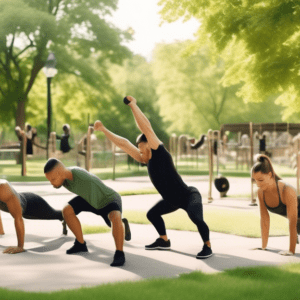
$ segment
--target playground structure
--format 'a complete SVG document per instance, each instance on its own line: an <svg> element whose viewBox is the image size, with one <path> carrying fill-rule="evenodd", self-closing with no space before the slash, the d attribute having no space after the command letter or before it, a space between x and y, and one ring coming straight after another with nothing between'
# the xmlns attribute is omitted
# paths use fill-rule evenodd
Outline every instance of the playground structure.
<svg viewBox="0 0 300 300"><path fill-rule="evenodd" d="M223 166L223 169L230 168L235 165L237 170L245 166L250 175L250 170L253 164L254 155L258 153L263 153L272 157L272 161L279 164L284 165L297 169L297 193L300 193L299 185L300 169L300 148L300 139L299 135L300 129L300 124L278 123L262 123L258 124L248 123L242 123L238 124L224 124L220 131L216 130L209 130L207 134L202 134L197 141L187 135L181 135L177 138L176 134L172 134L169 141L169 150L173 157L176 168L180 170L181 167L192 169L197 169L200 163L200 169L209 169L209 179L208 198L209 202L213 201L212 196L213 180L217 189L220 193L220 197L226 196L226 191L220 191L217 186L216 182L220 176L219 171L219 165ZM130 168L130 161L127 154L106 139L98 140L93 131L93 126L89 126L87 132L76 144L75 148L71 151L74 158L74 164L81 166L88 170L92 168L103 168L112 167L112 178L116 179L116 169L118 161L123 163L127 160L129 170ZM0 153L12 152L20 162L22 166L21 171L21 176L26 176L26 135L21 135L19 130L15 130L20 142L0 147ZM50 157L55 157L59 159L64 155L61 151L57 150L57 136L55 132L51 132L49 142L49 149ZM256 205L256 197L253 190L253 182L251 182L251 205ZM42 147L38 149L44 153L45 149ZM217 166L217 172L214 172L214 166ZM225 187L229 188L229 183L225 183ZM84 162L82 166L82 155L84 158Z"/></svg>
<svg viewBox="0 0 300 300"><path fill-rule="evenodd" d="M235 133L238 134L238 142L236 143L231 143L231 148L234 147L236 151L236 162L237 166L240 164L246 163L250 172L254 162L254 154L261 153L271 156L273 162L276 162L282 164L289 164L290 157L295 153L294 157L297 162L297 191L299 195L299 154L299 144L293 151L293 143L299 143L300 124L296 123L251 123L222 124L220 132L222 137L227 132ZM251 180L251 205L256 205L256 198L254 195L253 184L253 180ZM257 137L264 141L266 145L262 145L257 142ZM239 138L243 136L244 139Z"/></svg>
<svg viewBox="0 0 300 300"><path fill-rule="evenodd" d="M217 189L216 180L220 177L219 170L219 165L225 166L229 163L235 163L236 170L242 169L246 166L250 176L250 171L254 163L254 155L260 153L270 156L273 162L283 165L289 166L296 169L297 181L297 193L300 194L299 182L300 178L300 124L288 123L260 123L256 124L250 123L223 124L220 130L209 130L205 136L204 133L196 143L195 138L190 138L186 135L182 135L178 137L174 134L171 135L169 144L171 153L174 159L176 168L180 165L180 161L185 158L191 158L195 155L198 162L199 156L208 162L209 177L208 198L208 202L212 202L212 186L214 181ZM257 205L256 200L256 195L254 195L253 183L251 179L251 200L250 205ZM214 178L214 171L215 159L217 167L217 176ZM226 196L226 192L220 192L220 197ZM229 184L224 180L225 188L229 188ZM228 135L232 136L228 141ZM232 139L233 134L236 139Z"/></svg>

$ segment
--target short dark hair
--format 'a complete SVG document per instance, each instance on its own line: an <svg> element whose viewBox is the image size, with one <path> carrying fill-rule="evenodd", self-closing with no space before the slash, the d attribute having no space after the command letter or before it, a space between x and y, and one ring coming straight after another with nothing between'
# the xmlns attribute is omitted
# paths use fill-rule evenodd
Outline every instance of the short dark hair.
<svg viewBox="0 0 300 300"><path fill-rule="evenodd" d="M60 161L55 158L50 158L47 162L44 167L44 172L45 174L53 170L60 162Z"/></svg>
<svg viewBox="0 0 300 300"><path fill-rule="evenodd" d="M137 137L136 141L136 145L137 145L142 142L148 142L146 137L145 134L141 134Z"/></svg>

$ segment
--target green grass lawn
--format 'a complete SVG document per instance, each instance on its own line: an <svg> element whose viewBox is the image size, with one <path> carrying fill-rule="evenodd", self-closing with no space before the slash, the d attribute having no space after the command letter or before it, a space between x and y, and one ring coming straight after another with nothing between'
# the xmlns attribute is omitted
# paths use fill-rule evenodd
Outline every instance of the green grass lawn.
<svg viewBox="0 0 300 300"><path fill-rule="evenodd" d="M70 299L74 300L79 299L94 299L146 300L150 299L161 300L196 300L194 299L209 300L215 299L230 300L236 299L249 300L282 299L296 300L300 298L300 264L293 264L275 267L267 267L237 268L214 274L206 274L198 271L187 274L182 274L177 278L166 279L164 278L150 279L133 282L126 282L110 284L105 284L95 287L47 293L35 292L17 292L4 289L0 289L0 297L5 300L18 299L27 300Z"/></svg>
<svg viewBox="0 0 300 300"><path fill-rule="evenodd" d="M4 160L0 161L0 178L13 182L46 181L43 171L46 160L40 159L29 159L26 164L27 176L21 176L21 165L16 165L15 160ZM127 163L119 163L116 167L115 177L118 178L124 177L143 176L147 176L147 168L143 167L131 166L129 170ZM208 175L208 168L207 163L197 166L199 167L189 165L189 162L178 164L178 172L182 175ZM234 165L231 164L224 169L220 169L221 175L229 177L242 177L249 178L250 174L249 170L236 170ZM91 172L95 174L100 178L104 180L113 178L113 170L111 166L106 168L92 168ZM274 164L275 171L283 177L295 177L295 171L286 166ZM73 166L77 164L72 160L63 160L63 163L67 166Z"/></svg>
<svg viewBox="0 0 300 300"><path fill-rule="evenodd" d="M206 205L204 208L204 219L211 231L237 235L242 236L256 238L261 237L260 220L259 212L236 210L228 210L216 208L211 208ZM164 215L163 217L167 229L197 231L195 224L191 222L186 212L182 210L178 210L171 214ZM270 214L270 236L282 236L289 235L288 220L285 218L274 214ZM123 215L130 223L141 224L150 224L146 216L146 212L142 211L124 211Z"/></svg>
<svg viewBox="0 0 300 300"><path fill-rule="evenodd" d="M91 234L102 233L106 233L111 232L111 228L110 228L107 226L101 226L95 225L97 226L91 225L89 225L83 224L82 227L83 234Z"/></svg>

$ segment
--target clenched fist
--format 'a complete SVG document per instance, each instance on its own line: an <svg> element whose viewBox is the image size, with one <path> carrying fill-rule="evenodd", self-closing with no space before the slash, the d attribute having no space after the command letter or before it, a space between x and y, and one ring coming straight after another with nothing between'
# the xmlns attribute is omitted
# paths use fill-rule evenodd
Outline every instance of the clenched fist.
<svg viewBox="0 0 300 300"><path fill-rule="evenodd" d="M97 120L94 124L94 130L99 131L101 131L105 128L101 121Z"/></svg>
<svg viewBox="0 0 300 300"><path fill-rule="evenodd" d="M131 96L126 96L123 101L124 101L125 104L129 105L133 103L135 103L136 105L137 101L137 100Z"/></svg>

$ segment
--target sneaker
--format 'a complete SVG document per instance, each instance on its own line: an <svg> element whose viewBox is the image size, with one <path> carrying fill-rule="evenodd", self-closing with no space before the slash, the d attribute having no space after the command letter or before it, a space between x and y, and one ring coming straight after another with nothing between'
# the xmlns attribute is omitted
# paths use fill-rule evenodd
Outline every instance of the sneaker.
<svg viewBox="0 0 300 300"><path fill-rule="evenodd" d="M66 254L73 254L81 252L88 252L87 245L86 247L86 242L83 243L85 244L82 244L75 239L74 245L68 250L67 249Z"/></svg>
<svg viewBox="0 0 300 300"><path fill-rule="evenodd" d="M111 262L110 266L123 266L125 262L125 256L123 251L117 250L116 251L114 257L114 259L112 263Z"/></svg>
<svg viewBox="0 0 300 300"><path fill-rule="evenodd" d="M155 242L149 245L146 245L145 248L147 250L153 250L157 249L162 250L170 250L170 244L171 246L170 240L166 241L164 239L160 238L158 238Z"/></svg>
<svg viewBox="0 0 300 300"><path fill-rule="evenodd" d="M202 251L197 254L196 258L199 259L204 259L209 257L212 256L212 251L210 247L205 244L204 245Z"/></svg>
<svg viewBox="0 0 300 300"><path fill-rule="evenodd" d="M67 231L68 233L67 228L66 221L64 220L62 221L63 231L63 235L67 235Z"/></svg>
<svg viewBox="0 0 300 300"><path fill-rule="evenodd" d="M131 233L128 221L126 218L123 218L122 220L124 224L125 230L125 239L126 241L130 241L131 239Z"/></svg>

